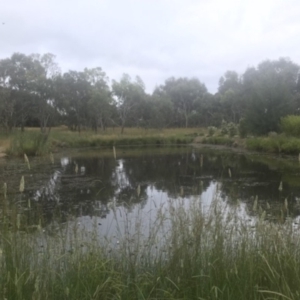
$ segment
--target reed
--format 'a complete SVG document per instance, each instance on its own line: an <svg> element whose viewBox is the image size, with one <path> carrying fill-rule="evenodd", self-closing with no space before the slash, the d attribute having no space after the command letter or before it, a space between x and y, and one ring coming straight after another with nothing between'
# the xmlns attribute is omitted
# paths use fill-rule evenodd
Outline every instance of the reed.
<svg viewBox="0 0 300 300"><path fill-rule="evenodd" d="M28 156L42 155L49 152L49 147L50 147L48 138L49 136L41 133L37 131L27 131L23 132L13 132L10 136L10 142L6 149L6 154L13 156L24 156L25 161L28 165L26 158ZM26 157L25 156L26 153Z"/></svg>
<svg viewBox="0 0 300 300"><path fill-rule="evenodd" d="M288 218L284 224L275 224L265 220L265 212L260 209L254 223L240 216L244 207L238 203L228 208L217 196L209 208L205 207L199 197L187 202L180 197L169 201L160 206L156 206L155 214L146 217L140 209L133 219L129 208L122 211L123 216L120 220L120 209L111 204L112 213L118 226L114 237L103 237L99 232L96 217L92 228L87 229L80 225L76 219L70 218L66 223L59 225L59 219L50 226L44 227L42 219L39 224L29 227L13 201L6 201L7 211L1 210L0 261L0 292L4 299L193 299L299 299L300 289L300 243L298 227ZM254 204L257 210L257 198Z"/></svg>

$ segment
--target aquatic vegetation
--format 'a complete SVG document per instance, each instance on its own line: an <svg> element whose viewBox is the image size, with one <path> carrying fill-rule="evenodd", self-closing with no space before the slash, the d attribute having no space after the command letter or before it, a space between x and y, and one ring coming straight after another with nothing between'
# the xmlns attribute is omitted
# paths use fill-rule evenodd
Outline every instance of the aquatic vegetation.
<svg viewBox="0 0 300 300"><path fill-rule="evenodd" d="M2 215L1 222L0 251L0 288L4 297L8 299L166 299L271 299L299 299L300 273L299 231L291 221L287 220L285 224L276 224L265 221L264 210L253 224L239 214L244 208L239 204L231 211L216 197L210 208L204 208L200 198L196 198L188 203L181 199L171 201L158 207L151 223L144 224L142 212L133 219L129 211L124 211L123 221L119 220L118 208L111 206L119 228L114 236L106 238L100 234L98 220L94 219L92 228L86 228L75 219L70 219L63 226L56 223L49 227L43 227L41 223L29 228L24 227L22 215L17 212L14 207L10 207L12 229Z"/></svg>

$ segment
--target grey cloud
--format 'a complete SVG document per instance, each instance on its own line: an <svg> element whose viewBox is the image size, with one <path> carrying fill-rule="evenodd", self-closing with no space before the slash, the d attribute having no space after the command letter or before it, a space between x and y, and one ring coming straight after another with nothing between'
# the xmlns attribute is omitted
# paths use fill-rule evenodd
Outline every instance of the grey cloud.
<svg viewBox="0 0 300 300"><path fill-rule="evenodd" d="M299 43L300 23L300 3L295 0L264 1L212 0L173 0L149 1L117 0L88 1L52 0L37 1L33 0L12 0L1 7L0 24L3 18L4 25L0 27L0 58L5 58L15 52L33 53L38 52L50 52L56 55L57 59L63 70L100 66L110 78L119 79L122 73L128 73L133 77L140 74L150 93L156 85L162 84L169 76L195 76L205 83L211 92L216 92L219 78L229 69L242 73L249 66L255 66L266 58L274 59L288 55L295 63L300 63Z"/></svg>

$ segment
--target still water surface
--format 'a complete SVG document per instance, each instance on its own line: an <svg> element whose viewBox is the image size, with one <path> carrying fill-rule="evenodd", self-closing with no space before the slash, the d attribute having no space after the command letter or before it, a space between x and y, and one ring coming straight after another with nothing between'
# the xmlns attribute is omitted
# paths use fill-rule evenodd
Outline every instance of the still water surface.
<svg viewBox="0 0 300 300"><path fill-rule="evenodd" d="M168 208L167 203L179 201L184 207L191 201L199 201L204 211L209 208L213 200L217 198L224 206L224 210L236 209L239 204L239 215L252 221L264 210L268 219L273 222L285 222L287 217L292 217L297 224L300 213L300 165L297 159L292 157L282 158L256 154L240 154L235 152L205 148L179 147L171 148L129 148L117 149L115 159L112 150L95 149L68 152L54 155L54 163L48 158L37 158L32 160L30 170L23 160L10 159L2 160L0 164L0 180L7 183L8 189L7 201L15 206L16 211L21 217L21 224L30 225L41 224L45 229L58 223L63 224L71 220L86 228L97 226L103 235L114 235L116 231L121 230L125 225L130 227L130 221L139 218L139 222L146 226L155 220L156 213L163 207ZM19 193L19 187L21 176L25 177L25 192ZM256 197L258 201L257 209L253 209ZM3 212L5 208L2 200L1 208Z"/></svg>

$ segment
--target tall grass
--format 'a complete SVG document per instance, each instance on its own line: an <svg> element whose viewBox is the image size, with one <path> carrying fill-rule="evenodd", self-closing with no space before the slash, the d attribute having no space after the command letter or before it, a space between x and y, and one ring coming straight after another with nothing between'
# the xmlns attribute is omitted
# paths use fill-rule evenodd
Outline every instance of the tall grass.
<svg viewBox="0 0 300 300"><path fill-rule="evenodd" d="M246 140L246 148L250 150L265 152L270 153L295 154L299 155L300 151L300 139L291 137L288 137L281 135L274 137L258 137L250 138Z"/></svg>
<svg viewBox="0 0 300 300"><path fill-rule="evenodd" d="M15 156L22 156L25 154L29 156L42 155L49 152L49 146L48 135L40 133L39 131L33 131L29 131L21 132L15 132L11 134L9 147L6 150L7 154Z"/></svg>
<svg viewBox="0 0 300 300"><path fill-rule="evenodd" d="M201 142L204 144L221 145L228 146L232 146L234 143L234 139L229 137L221 136L214 136L210 137L207 137L203 138Z"/></svg>
<svg viewBox="0 0 300 300"><path fill-rule="evenodd" d="M106 146L110 147L115 146L138 146L157 145L180 144L192 143L193 139L201 130L192 128L184 129L172 129L158 130L150 129L148 130L136 128L128 128L124 134L120 134L119 129L108 128L106 131L97 133L97 134L91 131L84 131L80 133L63 130L52 130L50 138L53 146L56 147L95 147Z"/></svg>
<svg viewBox="0 0 300 300"><path fill-rule="evenodd" d="M201 199L196 198L188 202L179 199L170 201L159 207L149 223L142 214L137 214L134 220L127 210L121 223L117 207L111 207L118 229L113 236L107 237L99 234L97 220L91 228L84 228L75 218L60 226L56 222L44 229L42 223L30 228L23 222L22 215L15 206L7 201L2 200L0 247L0 292L4 299L236 299L299 299L300 287L300 250L299 227L288 218L284 224L275 224L264 220L265 214L262 210L253 222L244 217L244 206L237 203L235 207L228 207L217 197L209 209L203 206Z"/></svg>
<svg viewBox="0 0 300 300"><path fill-rule="evenodd" d="M100 131L96 133L90 130L83 131L80 133L71 131L64 127L52 128L50 135L41 134L38 128L28 128L23 133L18 131L12 132L9 136L5 135L0 136L0 152L6 151L7 154L15 156L23 156L25 152L27 156L38 155L42 155L61 148L99 147L126 146L173 145L186 144L191 143L196 136L203 133L203 129L195 128L180 128L159 130L155 129L130 128L126 129L125 134L120 134L119 128L109 128L105 131Z"/></svg>

